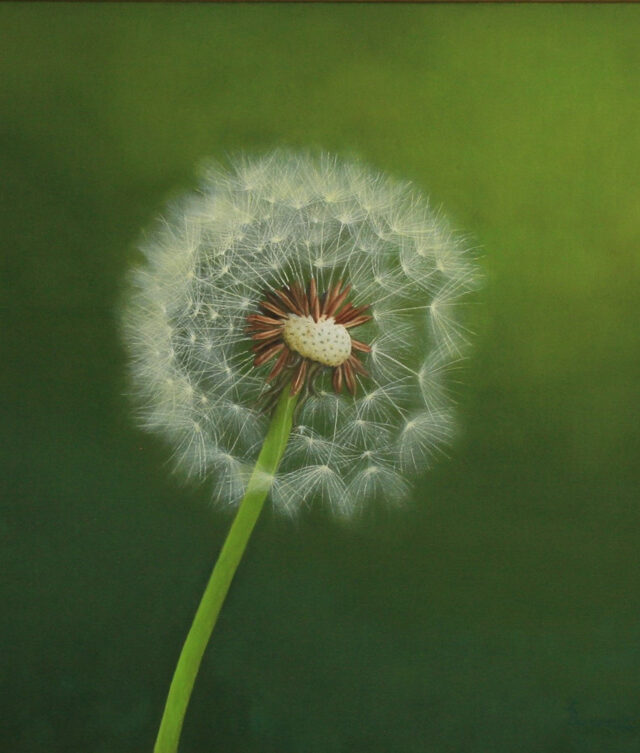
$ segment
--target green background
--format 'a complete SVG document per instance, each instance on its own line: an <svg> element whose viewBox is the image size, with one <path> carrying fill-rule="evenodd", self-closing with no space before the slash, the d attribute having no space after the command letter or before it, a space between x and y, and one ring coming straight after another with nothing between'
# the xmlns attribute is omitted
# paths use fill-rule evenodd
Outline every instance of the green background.
<svg viewBox="0 0 640 753"><path fill-rule="evenodd" d="M193 184L201 159L286 145L317 147L362 159L425 190L479 246L487 282L473 310L478 343L458 386L462 435L447 461L421 479L407 510L373 512L358 526L337 523L318 510L289 522L264 514L235 581L199 677L183 735L183 753L494 752L618 753L640 750L640 326L640 99L640 7L601 5L3 5L0 10L1 453L1 748L16 753L150 751L177 654L230 518L209 507L206 490L182 487L167 469L165 447L132 427L117 314L125 273L136 258L135 240L168 199Z"/></svg>

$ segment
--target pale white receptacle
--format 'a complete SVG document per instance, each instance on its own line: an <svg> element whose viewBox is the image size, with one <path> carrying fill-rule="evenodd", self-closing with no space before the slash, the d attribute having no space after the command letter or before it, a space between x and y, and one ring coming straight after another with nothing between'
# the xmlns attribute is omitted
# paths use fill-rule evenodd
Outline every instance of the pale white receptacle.
<svg viewBox="0 0 640 753"><path fill-rule="evenodd" d="M338 323L331 317L315 322L312 316L298 316L291 313L284 327L283 336L288 346L304 357L321 364L328 366L338 366L345 362L351 353L352 345L350 336L346 328Z"/></svg>

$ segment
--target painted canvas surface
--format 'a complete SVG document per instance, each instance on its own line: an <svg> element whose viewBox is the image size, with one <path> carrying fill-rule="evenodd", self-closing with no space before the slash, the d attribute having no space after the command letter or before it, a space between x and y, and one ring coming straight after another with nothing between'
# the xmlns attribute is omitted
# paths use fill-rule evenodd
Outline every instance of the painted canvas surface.
<svg viewBox="0 0 640 753"><path fill-rule="evenodd" d="M440 462L421 476L404 506L372 508L358 523L338 522L322 507L284 518L267 506L234 582L202 667L184 727L181 751L240 753L449 753L630 753L640 746L640 368L639 7L630 5L24 4L0 6L1 467L1 749L17 753L151 751L176 656L231 518L210 504L210 491L171 475L168 447L133 421L120 323L126 275L140 257L137 245L166 203L195 188L203 158L221 162L238 153L260 155L275 148L325 150L412 183L463 232L485 276L469 314L474 343L455 384L459 434Z"/></svg>

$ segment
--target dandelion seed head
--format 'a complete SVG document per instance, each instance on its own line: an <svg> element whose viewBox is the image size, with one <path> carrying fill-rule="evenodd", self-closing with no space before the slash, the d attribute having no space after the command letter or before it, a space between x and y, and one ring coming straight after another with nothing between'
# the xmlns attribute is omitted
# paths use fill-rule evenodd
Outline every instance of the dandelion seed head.
<svg viewBox="0 0 640 753"><path fill-rule="evenodd" d="M132 272L123 321L140 426L164 436L172 449L173 462L185 477L210 480L217 502L232 507L241 500L270 420L260 406L270 373L298 380L302 396L291 436L276 476L264 475L275 508L288 515L319 501L341 516L354 515L369 499L399 500L408 493L407 474L428 468L453 439L455 423L447 377L465 355L471 336L465 325L464 308L478 278L476 266L461 238L416 190L355 162L277 151L260 159L241 157L227 170L209 165L197 195L187 197L149 234L142 247L145 262ZM267 300L281 313L260 308Z"/></svg>

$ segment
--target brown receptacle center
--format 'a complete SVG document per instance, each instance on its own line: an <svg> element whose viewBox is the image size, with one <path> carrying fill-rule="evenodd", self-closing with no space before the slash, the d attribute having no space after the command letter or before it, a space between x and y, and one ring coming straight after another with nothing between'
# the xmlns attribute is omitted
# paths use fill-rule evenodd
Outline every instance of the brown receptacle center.
<svg viewBox="0 0 640 753"><path fill-rule="evenodd" d="M356 390L356 374L367 375L366 370L353 351L370 352L370 346L351 337L350 330L370 320L371 316L365 313L369 305L357 307L345 302L350 290L350 285L343 286L341 280L322 295L318 295L316 284L313 278L305 291L300 283L293 283L285 288L268 292L265 300L260 303L261 312L247 316L248 329L254 342L253 350L255 354L254 365L258 367L276 357L275 364L266 378L268 382L279 376L282 387L290 379L292 394L297 394L315 373L323 367L333 369L332 383L336 393L340 392L344 383L353 395Z"/></svg>

